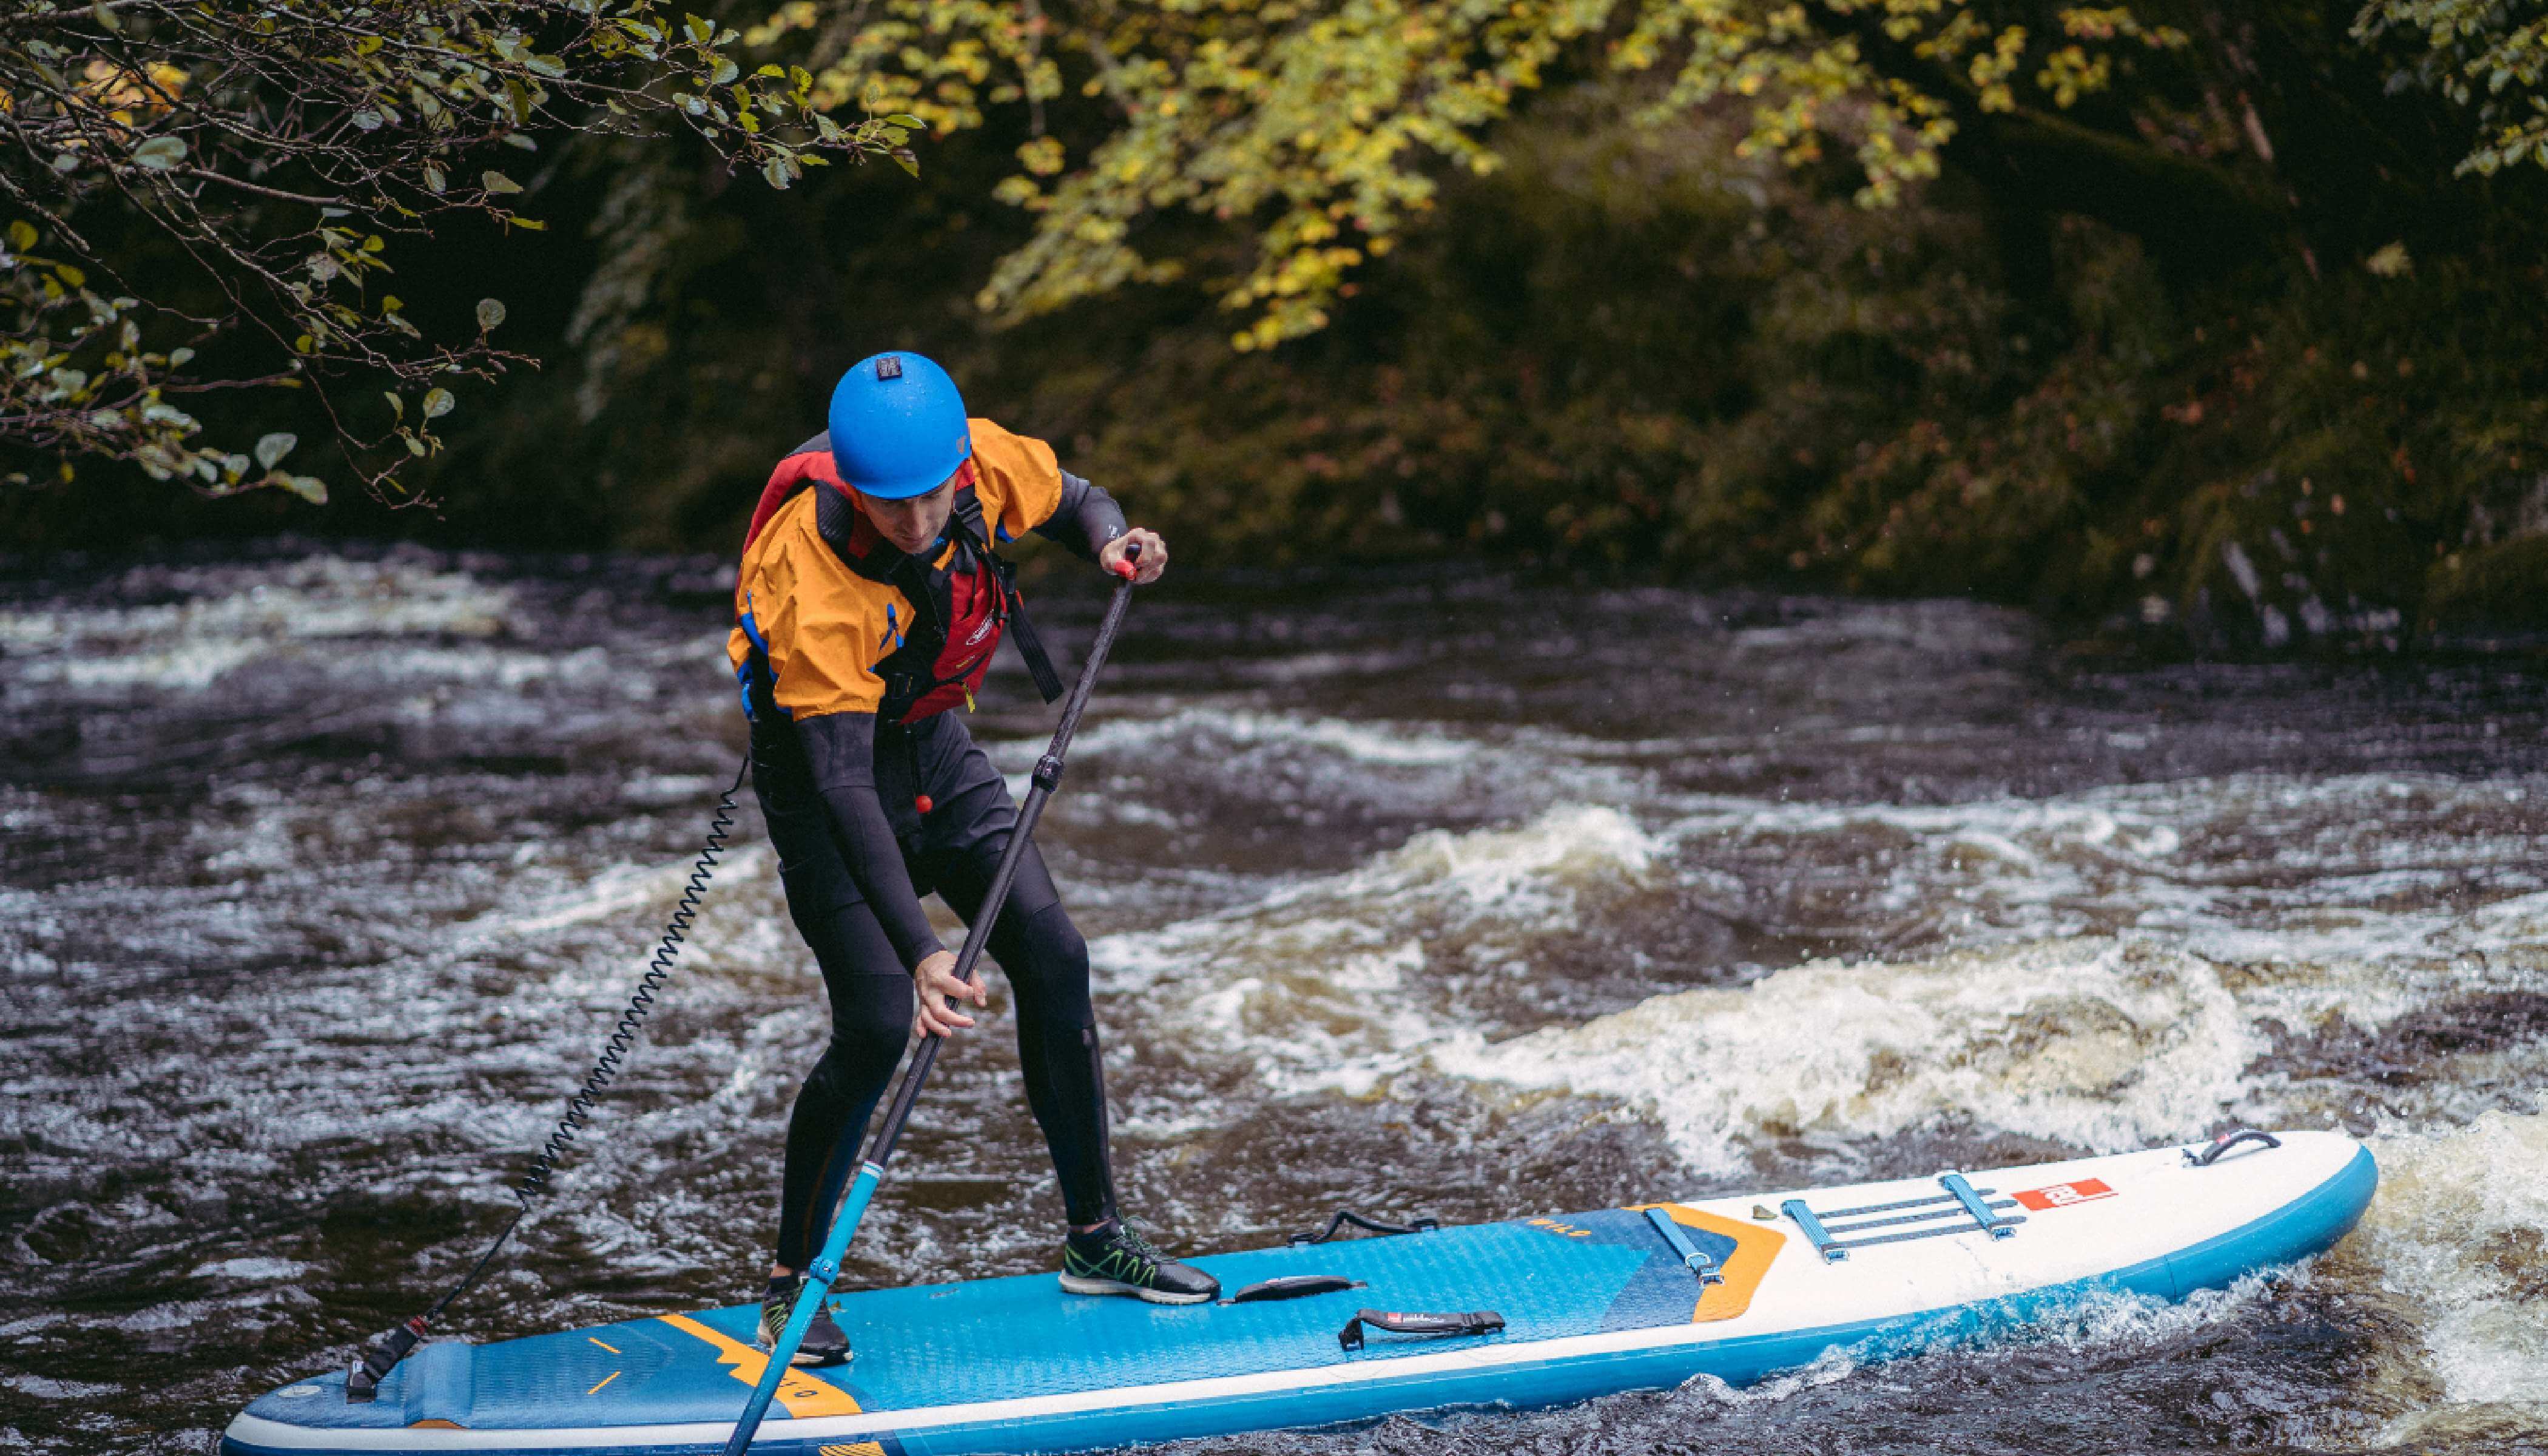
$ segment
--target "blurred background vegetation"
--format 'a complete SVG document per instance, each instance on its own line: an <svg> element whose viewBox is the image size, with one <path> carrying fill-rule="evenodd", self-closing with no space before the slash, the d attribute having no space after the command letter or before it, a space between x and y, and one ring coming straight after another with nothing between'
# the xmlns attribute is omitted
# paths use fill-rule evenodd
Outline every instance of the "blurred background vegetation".
<svg viewBox="0 0 2548 1456"><path fill-rule="evenodd" d="M1897 593L1966 592L2211 648L2406 645L2436 632L2548 623L2548 169L2540 166L2540 21L2474 0L2145 4L2133 10L2173 42L2077 46L2064 87L2060 47L2126 12L2022 4L1684 4L1695 16L1793 14L1809 33L1790 52L1862 67L1816 102L1832 148L1766 126L1767 105L1739 82L1693 94L1688 34L1664 36L1662 64L1623 64L1639 7L1543 6L1529 55L1489 35L1417 38L1401 23L1459 4L1387 6L1379 42L1298 35L1362 3L1253 7L1245 24L1349 63L1430 46L1483 56L1492 104L1450 118L1469 142L1409 146L1390 166L1416 186L1372 223L1369 180L1268 160L1258 194L1090 201L1140 107L1105 86L1106 41L1017 31L1018 6L837 3L725 16L766 52L830 80L854 57L870 105L920 113L916 176L874 160L814 171L781 191L680 139L590 134L546 149L514 205L549 225L530 235L456 222L399 265L417 318L501 295L506 346L542 361L462 390L433 455L385 499L342 488L322 506L273 489L212 500L124 468L36 469L0 494L0 531L20 548L91 547L291 530L552 549L728 551L774 457L815 431L839 371L878 348L918 348L950 366L975 410L1039 435L1176 540L1181 560L1254 564L1470 556L1574 569ZM304 401L280 394L229 401L239 430L310 429ZM1305 253L1293 216L1344 218L1386 245ZM1051 248L1105 214L1147 262ZM1279 99L1230 91L1195 138L1258 123ZM1001 26L1025 83L996 85L1002 46L968 49L966 26ZM1200 143L1158 163L1191 178L1232 165ZM874 28L899 15L910 54L879 70ZM2014 101L1988 64L2020 27ZM1955 15L1984 16L1959 52L1937 39ZM1151 45L1192 71L1196 34ZM1927 97L1873 116L1908 75ZM1772 98L1805 86L1795 68L1768 77Z"/></svg>

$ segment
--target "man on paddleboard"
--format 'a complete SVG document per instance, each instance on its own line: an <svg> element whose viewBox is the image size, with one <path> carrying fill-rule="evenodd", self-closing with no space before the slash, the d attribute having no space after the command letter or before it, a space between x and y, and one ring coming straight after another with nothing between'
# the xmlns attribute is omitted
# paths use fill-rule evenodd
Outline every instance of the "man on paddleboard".
<svg viewBox="0 0 2548 1456"><path fill-rule="evenodd" d="M1050 446L966 414L955 382L930 359L896 351L864 359L843 377L831 401L828 429L781 460L755 510L743 552L729 651L750 719L754 785L775 849L791 919L814 954L829 995L834 1038L799 1091L788 1125L777 1242L761 1320L761 1342L774 1344L858 1158L860 1139L917 1022L931 1036L973 1026L947 998L986 1005L984 991L961 983L920 901L933 891L969 924L983 900L1017 814L1004 782L951 707L970 707L999 641L1011 634L1048 701L1060 688L997 549L1032 530L1117 574L1155 582L1168 558L1157 533L1131 528L1109 493L1061 470ZM1218 1297L1218 1282L1154 1249L1120 1219L1111 1178L1100 1046L1091 1003L1088 956L1038 850L1030 844L987 945L1013 986L1025 1092L1057 1170L1067 1223L1059 1277L1064 1290L1189 1305ZM797 1364L838 1363L852 1351L827 1310L817 1315L795 1357Z"/></svg>

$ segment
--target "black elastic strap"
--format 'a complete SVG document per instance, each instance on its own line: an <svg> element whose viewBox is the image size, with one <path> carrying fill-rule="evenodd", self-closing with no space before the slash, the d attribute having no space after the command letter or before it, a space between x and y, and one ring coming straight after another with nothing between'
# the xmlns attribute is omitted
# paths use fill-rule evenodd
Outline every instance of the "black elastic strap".
<svg viewBox="0 0 2548 1456"><path fill-rule="evenodd" d="M1365 1310L1359 1311L1338 1335L1341 1348L1350 1352L1364 1348L1364 1326L1395 1333L1424 1336L1484 1335L1504 1329L1503 1318L1495 1311L1427 1313Z"/></svg>
<svg viewBox="0 0 2548 1456"><path fill-rule="evenodd" d="M1028 669L1044 701L1049 703L1059 698L1065 688L1049 656L1026 611L1023 597L1010 583L1007 563L999 563L1001 585L1008 597L1008 624L1021 657Z"/></svg>
<svg viewBox="0 0 2548 1456"><path fill-rule="evenodd" d="M1288 1243L1295 1246L1324 1242L1334 1237L1342 1228L1348 1225L1376 1234L1391 1235L1432 1231L1439 1228L1438 1220L1427 1217L1419 1217L1405 1225L1392 1224L1339 1208L1322 1228L1305 1230L1289 1235Z"/></svg>
<svg viewBox="0 0 2548 1456"><path fill-rule="evenodd" d="M2241 1129L2218 1138L2201 1152L2189 1148L2184 1151L2184 1157L2189 1164L2199 1167L2209 1167L2233 1147L2248 1142L2259 1142L2269 1148L2278 1148L2281 1144L2278 1138L2267 1133L2252 1129Z"/></svg>

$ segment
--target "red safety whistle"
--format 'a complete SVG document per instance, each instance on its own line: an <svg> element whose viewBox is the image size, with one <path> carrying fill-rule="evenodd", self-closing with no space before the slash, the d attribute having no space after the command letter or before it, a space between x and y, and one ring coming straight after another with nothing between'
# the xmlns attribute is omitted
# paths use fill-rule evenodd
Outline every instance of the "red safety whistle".
<svg viewBox="0 0 2548 1456"><path fill-rule="evenodd" d="M934 800L927 793L916 796L914 802L916 810L922 815L926 815L934 810Z"/></svg>
<svg viewBox="0 0 2548 1456"><path fill-rule="evenodd" d="M1124 557L1116 563L1112 569L1115 574L1129 581L1137 575L1135 563L1138 558L1141 547L1136 542L1128 545Z"/></svg>

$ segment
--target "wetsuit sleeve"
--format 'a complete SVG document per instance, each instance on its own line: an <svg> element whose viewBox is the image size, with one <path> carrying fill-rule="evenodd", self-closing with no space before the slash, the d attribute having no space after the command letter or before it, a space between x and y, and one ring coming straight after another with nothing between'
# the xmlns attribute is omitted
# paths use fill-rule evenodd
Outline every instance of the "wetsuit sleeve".
<svg viewBox="0 0 2548 1456"><path fill-rule="evenodd" d="M1121 506L1108 492L1081 478L1062 470L1059 502L1053 515L1032 528L1035 533L1057 542L1086 560L1095 561L1104 546L1129 528Z"/></svg>
<svg viewBox="0 0 2548 1456"><path fill-rule="evenodd" d="M797 719L795 725L816 789L839 835L853 879L907 969L916 968L921 960L944 950L913 886L877 793L873 771L874 714L844 712Z"/></svg>

